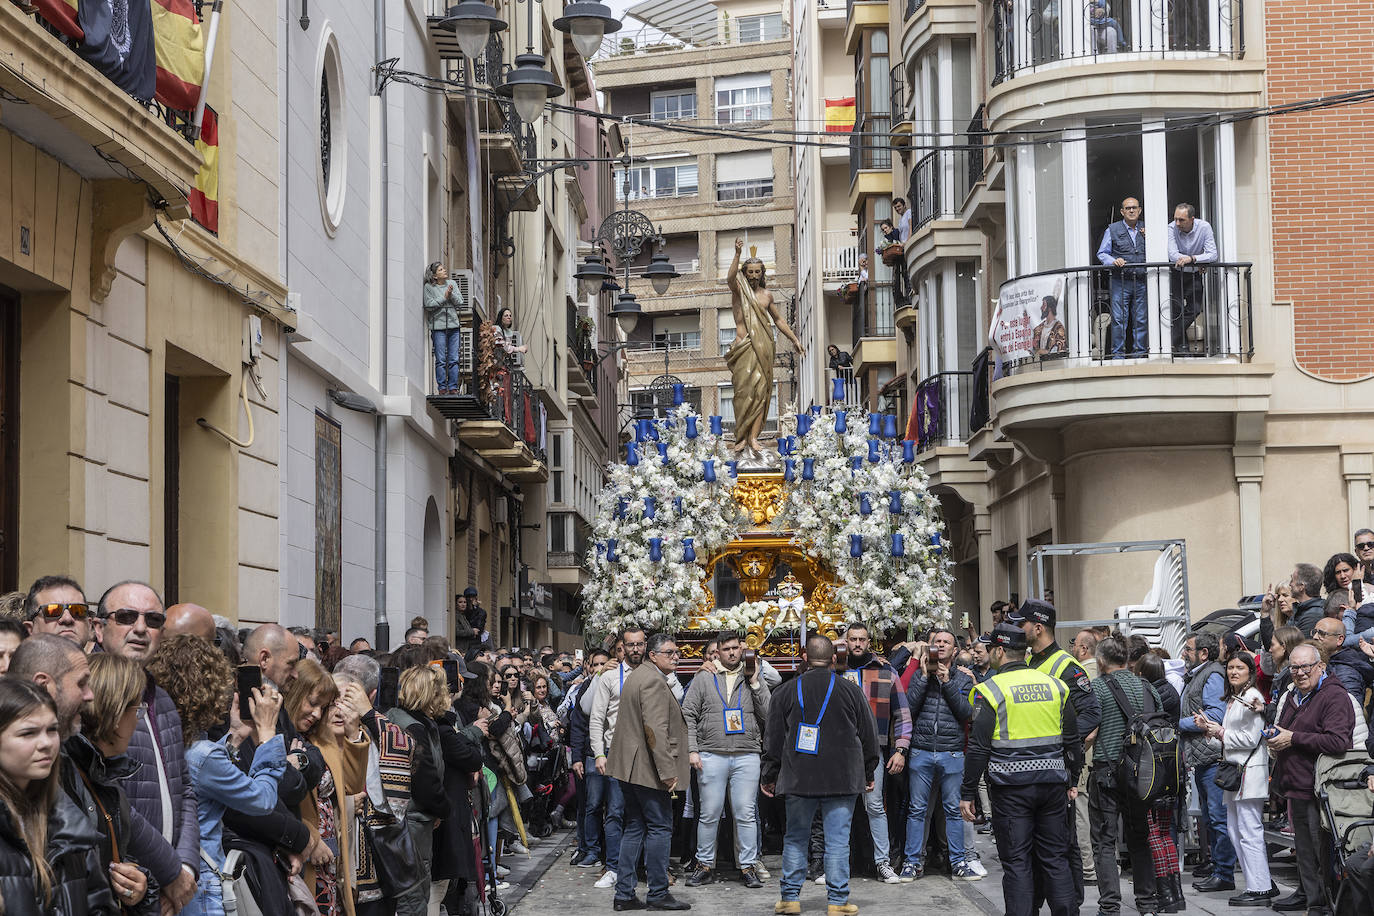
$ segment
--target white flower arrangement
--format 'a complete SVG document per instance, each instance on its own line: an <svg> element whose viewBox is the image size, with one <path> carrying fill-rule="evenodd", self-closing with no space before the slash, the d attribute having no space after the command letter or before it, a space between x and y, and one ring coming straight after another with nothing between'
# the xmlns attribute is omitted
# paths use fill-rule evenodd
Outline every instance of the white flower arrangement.
<svg viewBox="0 0 1374 916"><path fill-rule="evenodd" d="M586 629L595 636L616 631L632 623L657 631L679 631L707 600L701 563L744 531L742 516L730 493L731 481L721 438L711 434L708 421L686 404L672 409L667 420L654 420L653 432L656 436L636 445L638 464L615 463L608 468L610 481L598 497L597 516L593 526L593 542L587 557L591 578L582 594ZM717 482L706 483L704 464L713 460ZM651 559L653 539L657 539L662 559ZM689 541L697 561L685 560ZM689 425L695 428L696 438L687 437ZM608 558L614 543L615 560Z"/></svg>
<svg viewBox="0 0 1374 916"><path fill-rule="evenodd" d="M764 617L775 607L772 603L764 601L750 602L746 601L729 608L716 608L703 619L703 626L705 630L744 632L752 625L763 622Z"/></svg>
<svg viewBox="0 0 1374 916"><path fill-rule="evenodd" d="M780 530L795 532L792 540L835 571L839 580L836 597L850 619L861 620L878 633L924 629L937 625L950 625L952 573L938 500L927 489L928 476L918 463L904 463L901 441L878 439L876 461L870 461L869 415L861 409L845 411L845 432L835 432L837 412L827 408L813 418L809 432L796 440L795 481L788 487L783 505L773 524ZM905 557L892 557L893 534L901 535ZM860 537L861 555L851 557L851 536ZM802 480L808 460L813 480Z"/></svg>

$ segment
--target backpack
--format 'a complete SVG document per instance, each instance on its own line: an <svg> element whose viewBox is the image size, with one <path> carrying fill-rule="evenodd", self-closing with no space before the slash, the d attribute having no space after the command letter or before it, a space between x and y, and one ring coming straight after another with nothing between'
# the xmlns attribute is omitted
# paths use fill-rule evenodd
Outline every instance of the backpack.
<svg viewBox="0 0 1374 916"><path fill-rule="evenodd" d="M1133 711L1122 688L1115 678L1105 674L1105 680L1118 707L1126 720L1126 731L1123 739L1121 759L1112 770L1116 786L1144 802L1153 802L1158 799L1177 796L1182 782L1177 724L1173 722L1164 711L1156 707L1153 695L1146 684L1143 693L1143 709L1139 712Z"/></svg>

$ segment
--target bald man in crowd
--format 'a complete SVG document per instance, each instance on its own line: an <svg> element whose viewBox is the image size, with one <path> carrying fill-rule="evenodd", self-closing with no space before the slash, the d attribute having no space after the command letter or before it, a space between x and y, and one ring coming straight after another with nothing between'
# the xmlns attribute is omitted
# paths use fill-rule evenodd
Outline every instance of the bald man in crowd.
<svg viewBox="0 0 1374 916"><path fill-rule="evenodd" d="M213 644L215 637L215 622L212 613L204 607L191 603L179 603L167 609L167 619L164 632L168 636L185 634L197 636Z"/></svg>
<svg viewBox="0 0 1374 916"><path fill-rule="evenodd" d="M260 625L251 632L243 645L243 660L245 664L255 664L261 668L265 682L269 681L280 689L284 689L295 677L295 666L300 657L299 643L296 636L280 625L269 623Z"/></svg>

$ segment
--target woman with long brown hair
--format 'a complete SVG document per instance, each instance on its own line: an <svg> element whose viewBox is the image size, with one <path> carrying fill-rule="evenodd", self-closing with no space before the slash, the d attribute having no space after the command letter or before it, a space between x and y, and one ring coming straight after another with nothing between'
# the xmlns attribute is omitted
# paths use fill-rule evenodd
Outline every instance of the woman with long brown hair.
<svg viewBox="0 0 1374 916"><path fill-rule="evenodd" d="M31 683L5 677L0 680L0 896L6 916L45 916L54 912L67 916L114 912L116 907L107 878L102 874L98 836L83 812L60 787L59 760L60 742L55 704L47 692Z"/></svg>
<svg viewBox="0 0 1374 916"><path fill-rule="evenodd" d="M367 791L368 739L359 722L371 703L356 682L347 684L342 694L332 676L313 660L305 659L296 663L296 677L287 688L283 706L296 731L322 756L325 766L318 784L299 806L299 814L313 835L304 878L322 916L354 915L353 887L355 875L350 827L353 821L352 797Z"/></svg>

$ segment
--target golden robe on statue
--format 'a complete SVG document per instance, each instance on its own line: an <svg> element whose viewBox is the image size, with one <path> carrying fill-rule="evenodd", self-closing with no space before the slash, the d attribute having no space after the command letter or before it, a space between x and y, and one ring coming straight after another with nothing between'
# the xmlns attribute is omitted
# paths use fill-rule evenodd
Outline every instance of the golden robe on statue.
<svg viewBox="0 0 1374 916"><path fill-rule="evenodd" d="M732 344L725 358L731 374L736 436L741 436L739 431L753 429L766 418L773 394L773 369L776 349L771 321L767 309L760 303L743 270L733 276L733 293L740 299L742 325L736 329L737 338Z"/></svg>

